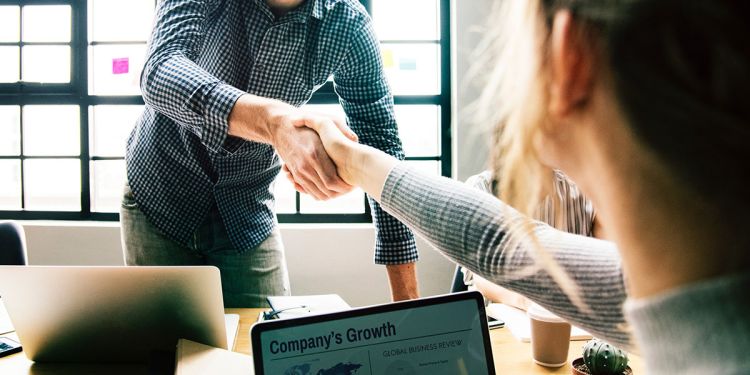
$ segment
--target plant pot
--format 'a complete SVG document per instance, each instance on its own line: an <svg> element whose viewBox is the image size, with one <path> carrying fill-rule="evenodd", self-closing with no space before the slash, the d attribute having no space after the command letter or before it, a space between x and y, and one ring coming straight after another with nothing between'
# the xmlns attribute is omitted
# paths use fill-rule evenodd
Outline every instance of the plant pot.
<svg viewBox="0 0 750 375"><path fill-rule="evenodd" d="M586 369L582 356L572 361L571 366L571 370L573 375L591 375L587 368ZM628 366L622 374L623 375L632 375L633 373L632 369ZM577 367L583 366L583 370L579 370Z"/></svg>

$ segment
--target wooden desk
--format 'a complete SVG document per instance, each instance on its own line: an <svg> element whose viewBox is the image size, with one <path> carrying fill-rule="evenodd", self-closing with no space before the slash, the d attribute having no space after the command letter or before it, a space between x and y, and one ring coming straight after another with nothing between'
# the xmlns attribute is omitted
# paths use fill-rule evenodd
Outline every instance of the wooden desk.
<svg viewBox="0 0 750 375"><path fill-rule="evenodd" d="M490 331L491 342L496 371L499 375L512 374L571 374L570 365L555 369L550 369L534 364L531 358L531 348L529 343L523 343L515 339L507 328L501 328ZM0 359L0 374L7 375L13 375L32 374L36 375L61 374L91 375L104 373L109 374L143 374L147 372L144 365L65 365L35 364L27 359L23 353L18 353L13 355ZM240 353L251 354L249 331L262 309L226 309L226 313L240 314L240 322L238 335L233 350ZM569 361L580 356L581 351L584 341L573 341L570 346ZM631 355L631 366L635 374L643 374L640 358ZM6 335L15 338L14 333Z"/></svg>

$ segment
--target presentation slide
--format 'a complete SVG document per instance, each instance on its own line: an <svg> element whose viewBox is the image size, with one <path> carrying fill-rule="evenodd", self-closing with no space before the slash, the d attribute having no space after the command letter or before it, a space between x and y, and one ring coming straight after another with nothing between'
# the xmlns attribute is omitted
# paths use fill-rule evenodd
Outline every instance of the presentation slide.
<svg viewBox="0 0 750 375"><path fill-rule="evenodd" d="M488 374L481 324L475 300L465 300L373 315L263 332L260 337L265 373L291 375L393 375Z"/></svg>

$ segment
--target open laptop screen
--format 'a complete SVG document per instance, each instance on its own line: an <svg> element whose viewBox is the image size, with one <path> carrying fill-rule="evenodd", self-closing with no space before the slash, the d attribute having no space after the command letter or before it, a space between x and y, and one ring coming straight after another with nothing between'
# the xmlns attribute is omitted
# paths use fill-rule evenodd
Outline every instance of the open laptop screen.
<svg viewBox="0 0 750 375"><path fill-rule="evenodd" d="M469 292L377 306L330 314L260 323L252 328L252 342L256 374L342 374L387 374L391 375L406 374L495 374L494 370L483 302L479 293Z"/></svg>

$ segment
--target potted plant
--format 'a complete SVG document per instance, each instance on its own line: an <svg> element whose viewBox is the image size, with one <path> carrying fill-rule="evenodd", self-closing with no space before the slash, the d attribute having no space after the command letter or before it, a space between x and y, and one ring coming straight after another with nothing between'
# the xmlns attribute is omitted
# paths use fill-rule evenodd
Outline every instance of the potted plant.
<svg viewBox="0 0 750 375"><path fill-rule="evenodd" d="M583 356L572 361L572 373L575 375L632 375L632 370L628 365L628 359L627 354L623 351L598 339L594 339L585 344L583 351Z"/></svg>

